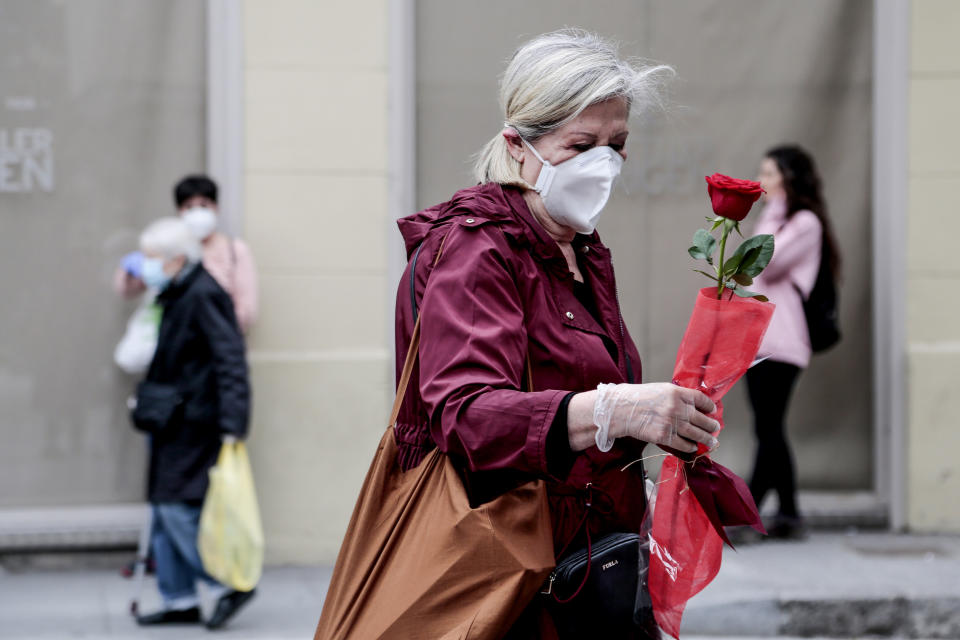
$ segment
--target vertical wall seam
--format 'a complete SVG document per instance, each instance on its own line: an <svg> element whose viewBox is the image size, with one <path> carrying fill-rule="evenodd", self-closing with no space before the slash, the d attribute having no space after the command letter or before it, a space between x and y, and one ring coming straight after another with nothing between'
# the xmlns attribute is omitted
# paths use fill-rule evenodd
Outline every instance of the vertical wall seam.
<svg viewBox="0 0 960 640"><path fill-rule="evenodd" d="M405 248L395 223L396 219L414 213L416 205L416 51L415 45L416 17L414 0L388 0L388 197L384 232L387 236L387 283L385 295L386 343L394 353L394 312L396 288L407 262ZM392 379L394 362L391 356L389 363Z"/></svg>
<svg viewBox="0 0 960 640"><path fill-rule="evenodd" d="M872 192L874 217L872 226L874 383L875 491L888 502L891 528L899 531L907 526L907 393L905 306L902 301L906 293L906 218L908 202L908 129L910 0L876 0L874 11L874 82L873 179Z"/></svg>
<svg viewBox="0 0 960 640"><path fill-rule="evenodd" d="M244 96L243 4L235 0L207 0L207 89L206 122L207 131L206 170L219 184L219 204L223 229L234 235L243 235L244 179L245 158L244 153L245 124L244 119Z"/></svg>

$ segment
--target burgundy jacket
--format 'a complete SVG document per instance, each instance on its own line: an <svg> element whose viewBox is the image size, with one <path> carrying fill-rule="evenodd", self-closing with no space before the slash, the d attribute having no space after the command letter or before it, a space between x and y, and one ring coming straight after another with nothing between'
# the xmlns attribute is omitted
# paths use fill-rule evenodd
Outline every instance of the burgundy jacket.
<svg viewBox="0 0 960 640"><path fill-rule="evenodd" d="M550 434L560 403L569 393L595 389L599 383L641 382L640 356L621 319L610 253L597 236L578 235L574 241L580 269L593 292L597 319L578 301L573 288L574 279L558 246L532 216L519 189L489 183L457 192L451 200L398 221L410 260L399 285L396 310L396 365L399 378L417 313L421 314L420 358L397 422L395 432L403 468L414 467L435 445L461 463L472 499L481 501L532 477L547 478L557 554L570 543L573 550L582 542L587 483L594 487L589 526L592 535L618 531L638 531L645 508L644 479L640 462L621 472L622 467L642 456L643 443L621 438L607 454L594 447L575 454L569 448L564 423ZM529 356L534 389L525 389L525 363ZM442 256L433 266L442 241Z"/></svg>

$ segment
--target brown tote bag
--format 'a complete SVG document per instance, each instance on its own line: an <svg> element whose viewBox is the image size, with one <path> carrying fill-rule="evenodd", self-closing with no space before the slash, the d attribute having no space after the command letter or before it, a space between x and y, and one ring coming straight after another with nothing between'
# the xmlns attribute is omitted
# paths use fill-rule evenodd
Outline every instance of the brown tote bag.
<svg viewBox="0 0 960 640"><path fill-rule="evenodd" d="M529 482L473 509L456 468L448 456L435 448L417 467L402 472L397 462L397 450L393 430L418 352L420 319L415 325L390 420L365 479L340 550L314 640L433 639L502 639L534 596L555 564L546 488L543 480Z"/></svg>

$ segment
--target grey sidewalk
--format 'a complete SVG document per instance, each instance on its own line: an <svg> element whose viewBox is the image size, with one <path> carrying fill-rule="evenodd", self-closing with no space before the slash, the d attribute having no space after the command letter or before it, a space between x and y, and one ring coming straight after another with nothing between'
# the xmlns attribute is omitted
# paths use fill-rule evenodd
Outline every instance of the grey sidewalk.
<svg viewBox="0 0 960 640"><path fill-rule="evenodd" d="M960 537L895 536L871 532L853 535L816 533L803 543L762 543L726 553L719 577L690 603L683 623L683 640L723 640L802 636L861 638L872 634L900 638L960 638ZM127 611L134 585L111 569L57 569L0 571L0 638L20 640L82 638L189 640L211 637L202 627L139 629ZM330 571L328 567L268 568L255 598L221 634L236 640L310 638L319 614ZM144 611L157 604L153 580L148 581L143 604Z"/></svg>
<svg viewBox="0 0 960 640"><path fill-rule="evenodd" d="M891 637L960 638L960 537L896 535L881 533L816 533L801 543L765 542L725 551L722 568L716 580L689 603L682 630L690 634L714 634L741 637L785 635L854 637L872 635Z"/></svg>
<svg viewBox="0 0 960 640"><path fill-rule="evenodd" d="M310 567L285 568L267 568L254 599L221 631L211 633L201 626L173 626L162 628L142 628L137 626L128 609L135 587L132 580L122 578L116 570L30 571L23 573L0 573L0 638L18 640L83 638L184 640L209 639L224 634L233 640L281 640L311 638L319 615L330 574L330 568ZM146 583L140 611L148 612L158 605L155 583L151 577Z"/></svg>

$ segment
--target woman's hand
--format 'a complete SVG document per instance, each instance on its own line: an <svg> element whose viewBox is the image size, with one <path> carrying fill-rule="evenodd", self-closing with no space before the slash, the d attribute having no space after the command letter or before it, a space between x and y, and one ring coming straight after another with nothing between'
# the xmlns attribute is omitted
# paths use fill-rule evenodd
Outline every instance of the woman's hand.
<svg viewBox="0 0 960 640"><path fill-rule="evenodd" d="M578 394L571 399L568 409L568 430L572 450L582 450L594 444L597 430L595 415L609 424L608 434L612 438L628 437L669 447L684 452L696 452L698 442L712 449L718 444L715 435L720 423L706 415L716 410L715 404L702 392L665 383L606 385L602 393L593 391Z"/></svg>

